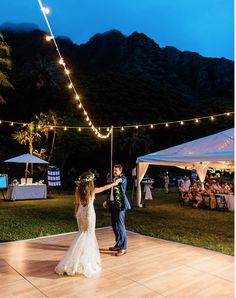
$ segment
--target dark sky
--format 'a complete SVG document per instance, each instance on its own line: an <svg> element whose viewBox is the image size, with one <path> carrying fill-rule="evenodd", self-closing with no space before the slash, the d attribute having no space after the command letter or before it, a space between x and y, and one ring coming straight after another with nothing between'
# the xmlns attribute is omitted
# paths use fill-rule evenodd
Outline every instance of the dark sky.
<svg viewBox="0 0 236 298"><path fill-rule="evenodd" d="M42 0L43 4L51 9L49 17L55 36L61 35L70 37L72 41L79 44L84 43L96 33L100 33L114 29L120 30L123 34L128 35L135 31L143 33L153 39L162 47L169 45L174 46L181 50L187 50L197 52L206 57L223 57L234 60L234 0ZM47 28L38 4L37 0L6 0L2 1L0 13L0 24L7 22L18 23L32 23L37 24L42 30L47 30Z"/></svg>

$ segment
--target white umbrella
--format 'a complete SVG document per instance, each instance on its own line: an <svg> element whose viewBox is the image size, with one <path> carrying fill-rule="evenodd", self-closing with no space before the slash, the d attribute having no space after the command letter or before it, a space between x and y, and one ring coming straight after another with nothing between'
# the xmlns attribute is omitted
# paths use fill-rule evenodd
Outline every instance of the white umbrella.
<svg viewBox="0 0 236 298"><path fill-rule="evenodd" d="M29 154L25 154L18 156L17 156L13 158L5 160L4 162L22 163L26 163L25 178L27 182L28 163L37 163L44 164L48 164L48 162L42 159L41 159L34 155L27 153Z"/></svg>

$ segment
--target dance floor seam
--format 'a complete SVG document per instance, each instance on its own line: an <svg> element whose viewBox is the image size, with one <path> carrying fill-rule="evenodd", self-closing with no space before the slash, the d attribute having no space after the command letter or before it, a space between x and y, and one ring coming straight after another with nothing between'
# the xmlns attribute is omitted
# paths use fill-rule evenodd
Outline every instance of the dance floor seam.
<svg viewBox="0 0 236 298"><path fill-rule="evenodd" d="M76 232L25 240L1 243L0 248L0 297L90 297L170 297L181 298L210 297L229 298L234 297L234 257L213 251L192 246L155 238L127 231L128 247L128 253L121 257L116 257L114 253L109 251L108 247L114 244L114 235L111 227L95 229L100 249L103 269L101 273L89 278L79 275L73 277L59 276L54 273L55 266L65 253L75 236Z"/></svg>

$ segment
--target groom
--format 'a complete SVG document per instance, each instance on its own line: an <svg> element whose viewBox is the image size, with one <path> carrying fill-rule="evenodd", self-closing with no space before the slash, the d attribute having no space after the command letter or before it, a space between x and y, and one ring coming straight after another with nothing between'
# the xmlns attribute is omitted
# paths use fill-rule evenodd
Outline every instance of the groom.
<svg viewBox="0 0 236 298"><path fill-rule="evenodd" d="M127 252L126 248L127 242L126 237L125 218L125 214L126 210L131 208L127 197L125 193L127 185L127 178L122 173L123 167L119 164L113 166L113 170L114 180L121 179L121 183L120 183L112 188L111 189L109 196L106 201L103 202L103 207L107 209L107 204L111 215L112 225L116 240L116 243L114 247L110 247L109 250L113 251L117 251L116 256L122 256Z"/></svg>

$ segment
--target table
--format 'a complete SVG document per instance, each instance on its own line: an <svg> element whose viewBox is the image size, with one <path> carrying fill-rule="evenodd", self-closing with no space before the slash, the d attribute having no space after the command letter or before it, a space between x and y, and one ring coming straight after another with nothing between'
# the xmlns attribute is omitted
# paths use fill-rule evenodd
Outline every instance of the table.
<svg viewBox="0 0 236 298"><path fill-rule="evenodd" d="M34 199L38 199L47 198L47 185L45 184L40 184L20 185L14 185L10 184L8 187L6 197L7 200L17 200Z"/></svg>
<svg viewBox="0 0 236 298"><path fill-rule="evenodd" d="M152 196L151 187L154 182L154 179L150 178L144 178L142 181L142 182L144 185L145 198L143 199L148 200L153 200Z"/></svg>
<svg viewBox="0 0 236 298"><path fill-rule="evenodd" d="M225 198L227 206L229 211L234 211L234 195L232 194L223 194Z"/></svg>

